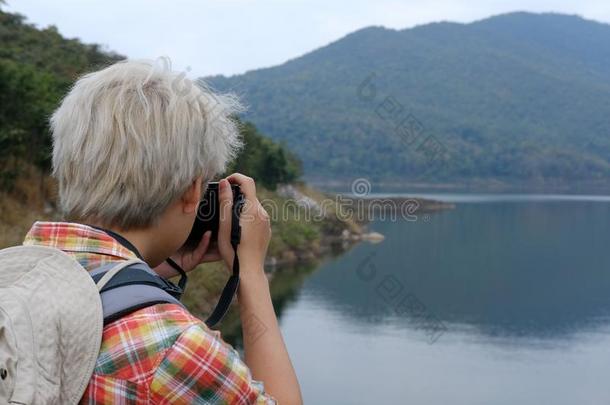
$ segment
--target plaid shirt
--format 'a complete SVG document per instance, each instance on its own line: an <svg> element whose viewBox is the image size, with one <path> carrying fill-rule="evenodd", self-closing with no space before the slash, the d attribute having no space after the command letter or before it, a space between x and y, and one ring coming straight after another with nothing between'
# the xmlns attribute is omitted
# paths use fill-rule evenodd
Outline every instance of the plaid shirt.
<svg viewBox="0 0 610 405"><path fill-rule="evenodd" d="M275 404L274 400L265 394L261 383L252 380L250 372L235 350L221 339L219 332L211 330L201 321L179 305L171 304L157 304L134 312L104 327L102 344L93 375L82 399L84 404ZM55 222L36 222L25 238L24 245L44 245L58 248L72 256L86 269L90 271L106 263L135 258L134 254L104 232L82 224Z"/></svg>

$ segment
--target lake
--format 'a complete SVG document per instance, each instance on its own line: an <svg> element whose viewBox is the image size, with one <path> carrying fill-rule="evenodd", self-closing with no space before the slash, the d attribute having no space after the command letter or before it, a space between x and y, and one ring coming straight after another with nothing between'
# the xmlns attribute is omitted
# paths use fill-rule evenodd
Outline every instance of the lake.
<svg viewBox="0 0 610 405"><path fill-rule="evenodd" d="M288 270L278 272L281 294L276 294L281 326L308 404L610 404L610 263L610 198L597 196L458 195L426 196L456 203L455 209L428 216L420 215L416 221L374 221L369 227L387 238L380 244L360 243L345 254L326 261L296 278Z"/></svg>

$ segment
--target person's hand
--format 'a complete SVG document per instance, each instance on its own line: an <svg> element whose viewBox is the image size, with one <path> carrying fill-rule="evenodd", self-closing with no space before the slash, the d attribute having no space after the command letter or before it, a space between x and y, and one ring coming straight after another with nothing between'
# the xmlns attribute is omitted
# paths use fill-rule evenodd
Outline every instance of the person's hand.
<svg viewBox="0 0 610 405"><path fill-rule="evenodd" d="M201 264L203 263L217 261L221 259L218 249L210 243L211 235L211 231L204 232L204 234L198 246L193 250L189 250L181 249L173 255L170 258L175 262L186 272L191 271ZM153 269L160 276L164 278L169 278L178 275L178 272L170 265L165 261L161 264Z"/></svg>
<svg viewBox="0 0 610 405"><path fill-rule="evenodd" d="M233 201L233 196L230 184L235 184L239 186L245 199L240 217L241 237L238 247L238 253L243 275L247 275L248 270L262 272L265 258L271 235L270 218L262 206L256 196L255 180L242 174L235 173L220 181L219 187L220 215L220 222L218 240L218 251L230 270L232 269L234 254L233 248L230 243L231 229L231 216Z"/></svg>

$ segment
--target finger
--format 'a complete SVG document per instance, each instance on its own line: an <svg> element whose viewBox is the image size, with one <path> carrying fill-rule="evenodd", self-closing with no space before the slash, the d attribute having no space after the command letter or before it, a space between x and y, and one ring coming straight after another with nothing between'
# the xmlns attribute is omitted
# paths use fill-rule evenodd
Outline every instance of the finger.
<svg viewBox="0 0 610 405"><path fill-rule="evenodd" d="M219 216L220 214L218 237L218 247L220 252L223 253L223 251L227 252L231 249L230 242L233 196L230 184L226 179L220 180L219 189Z"/></svg>
<svg viewBox="0 0 610 405"><path fill-rule="evenodd" d="M210 231L206 231L203 236L199 244L192 254L194 259L199 263L201 262L204 256L207 251L210 244L211 236L212 232Z"/></svg>
<svg viewBox="0 0 610 405"><path fill-rule="evenodd" d="M256 199L256 188L255 183L253 179L249 177L239 173L235 173L227 177L227 180L232 184L236 184L240 186L241 191L247 199Z"/></svg>

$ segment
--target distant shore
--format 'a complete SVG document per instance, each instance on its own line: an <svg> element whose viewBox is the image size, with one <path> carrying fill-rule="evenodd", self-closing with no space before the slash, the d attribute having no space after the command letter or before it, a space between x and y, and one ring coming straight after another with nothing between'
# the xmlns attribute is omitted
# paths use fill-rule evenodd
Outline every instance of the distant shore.
<svg viewBox="0 0 610 405"><path fill-rule="evenodd" d="M433 193L445 192L450 193L555 193L578 194L610 194L610 181L605 180L576 181L554 180L538 180L513 182L493 179L471 179L459 181L439 182L392 180L375 180L371 179L370 182L373 186L371 191L375 194L416 194L428 192ZM307 180L312 186L327 192L349 192L352 180L348 179L342 180L312 179Z"/></svg>

